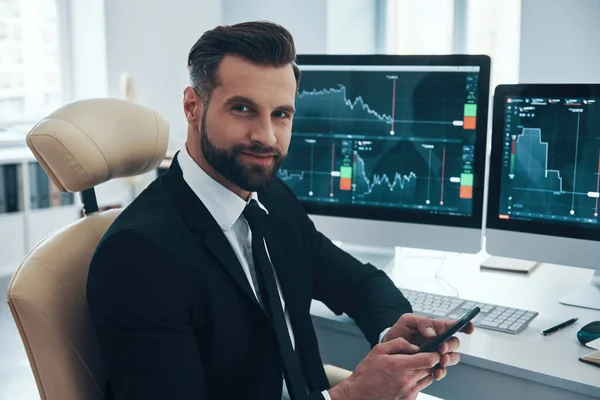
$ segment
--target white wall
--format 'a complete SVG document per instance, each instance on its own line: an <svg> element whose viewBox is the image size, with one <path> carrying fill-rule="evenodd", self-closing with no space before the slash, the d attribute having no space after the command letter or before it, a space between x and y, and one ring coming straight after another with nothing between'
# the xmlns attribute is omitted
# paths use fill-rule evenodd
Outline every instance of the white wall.
<svg viewBox="0 0 600 400"><path fill-rule="evenodd" d="M105 0L105 16L107 55L108 92L111 97L120 95L120 77L123 72L131 75L134 89L134 100L158 110L170 122L170 148L180 148L185 140L187 126L182 109L183 91L188 82L186 61L189 50L203 32L221 23L221 9L219 0L188 0L184 1L162 0Z"/></svg>
<svg viewBox="0 0 600 400"><path fill-rule="evenodd" d="M558 82L581 83L600 83L600 45L598 41L600 37L600 0L522 0L521 50L520 57L520 81L526 83L551 83Z"/></svg>
<svg viewBox="0 0 600 400"><path fill-rule="evenodd" d="M266 20L280 24L290 31L294 38L298 53L306 53L325 54L327 50L327 1L323 0L255 0L251 1L229 0L221 0L222 8L222 22L227 25L253 20Z"/></svg>
<svg viewBox="0 0 600 400"><path fill-rule="evenodd" d="M85 1L71 0L69 4L70 21L69 38L71 54L72 94L72 100L95 98L103 98L108 96L108 90L105 17L104 0L89 0ZM99 206L105 206L119 204L126 204L130 193L124 180L113 180L97 186L95 188Z"/></svg>
<svg viewBox="0 0 600 400"><path fill-rule="evenodd" d="M73 90L75 99L98 97L121 97L120 80L123 73L131 74L134 89L133 100L158 110L170 123L170 139L169 148L173 150L182 147L185 140L187 125L183 116L182 101L183 90L188 83L186 65L188 51L204 31L220 23L221 19L219 0L189 0L176 5L173 1L161 0L146 1L142 0L71 0L71 41L74 85ZM151 172L137 179L136 187L133 192L130 187L132 180L118 179L97 186L96 190L99 206L120 204L127 205L132 195L142 189L156 176Z"/></svg>
<svg viewBox="0 0 600 400"><path fill-rule="evenodd" d="M69 5L69 20L70 24L69 35L71 54L72 92L74 100L107 96L106 41L104 0L88 0L84 1L70 0Z"/></svg>
<svg viewBox="0 0 600 400"><path fill-rule="evenodd" d="M376 22L376 14L377 0L327 0L327 52L331 54L371 54L376 52L376 37L377 31Z"/></svg>
<svg viewBox="0 0 600 400"><path fill-rule="evenodd" d="M372 0L279 0L274 4L273 0L255 0L251 1L229 0L221 0L223 23L228 25L251 20L268 20L282 25L293 34L298 54L350 54L371 53L375 52L375 12L378 1Z"/></svg>

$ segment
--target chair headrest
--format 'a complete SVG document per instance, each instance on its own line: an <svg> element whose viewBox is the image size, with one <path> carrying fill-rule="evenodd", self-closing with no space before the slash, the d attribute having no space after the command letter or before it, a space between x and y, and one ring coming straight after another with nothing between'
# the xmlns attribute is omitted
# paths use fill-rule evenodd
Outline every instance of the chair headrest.
<svg viewBox="0 0 600 400"><path fill-rule="evenodd" d="M138 175L155 169L164 158L167 150L169 130L167 121L155 111L147 107L125 100L105 98L76 101L61 107L42 120L27 134L26 141L33 154L55 185L62 191L79 192L105 182L111 179Z"/></svg>

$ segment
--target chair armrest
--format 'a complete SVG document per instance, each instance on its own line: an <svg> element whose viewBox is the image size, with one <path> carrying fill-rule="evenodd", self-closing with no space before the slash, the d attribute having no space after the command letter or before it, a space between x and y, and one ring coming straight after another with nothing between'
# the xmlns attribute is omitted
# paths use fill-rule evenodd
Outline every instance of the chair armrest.
<svg viewBox="0 0 600 400"><path fill-rule="evenodd" d="M341 381L349 377L353 372L351 371L328 364L324 364L324 369L331 387L335 386Z"/></svg>

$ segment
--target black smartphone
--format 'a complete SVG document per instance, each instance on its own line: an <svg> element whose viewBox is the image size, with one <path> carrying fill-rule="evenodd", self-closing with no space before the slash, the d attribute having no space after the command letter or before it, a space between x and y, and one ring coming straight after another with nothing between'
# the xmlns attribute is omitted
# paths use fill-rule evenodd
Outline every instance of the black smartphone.
<svg viewBox="0 0 600 400"><path fill-rule="evenodd" d="M437 351L440 346L448 340L456 333L465 327L480 311L480 307L475 307L470 310L459 319L455 323L439 336L433 339L422 346L419 352L421 353L426 352L432 352Z"/></svg>

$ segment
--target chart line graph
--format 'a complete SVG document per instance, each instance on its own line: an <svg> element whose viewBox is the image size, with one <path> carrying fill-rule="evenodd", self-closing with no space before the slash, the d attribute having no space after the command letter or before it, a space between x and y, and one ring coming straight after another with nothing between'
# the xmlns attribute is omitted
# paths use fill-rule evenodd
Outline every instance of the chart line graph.
<svg viewBox="0 0 600 400"><path fill-rule="evenodd" d="M573 179L573 192L576 192L577 176L578 153L579 145L580 120L581 114L577 112L577 124L575 144L574 168ZM575 194L572 195L571 215L575 213L574 207L575 205Z"/></svg>
<svg viewBox="0 0 600 400"><path fill-rule="evenodd" d="M345 86L339 83L337 90L336 88L324 88L319 90L313 89L309 91L305 90L299 92L297 96L298 100L301 101L312 98L313 99L324 98L329 100L327 101L332 101L337 98L343 100L343 103L350 111L359 110L363 111L381 121L387 122L391 125L393 118L390 116L383 113L379 113L371 108L368 104L366 104L361 96L357 96L353 101L348 98L347 94L347 90Z"/></svg>
<svg viewBox="0 0 600 400"><path fill-rule="evenodd" d="M391 182L389 178L386 174L380 175L374 174L371 180L369 179L366 170L364 160L356 153L355 158L357 165L358 179L363 180L366 185L367 190L363 194L368 195L373 193L373 189L378 186L386 186L390 191L399 190L403 190L410 183L417 179L417 177L415 173L411 171L406 175L396 172Z"/></svg>
<svg viewBox="0 0 600 400"><path fill-rule="evenodd" d="M397 71L392 70L362 71L304 70L296 96L291 143L286 160L278 172L278 177L285 182L300 200L312 204L336 204L361 207L385 207L417 209L422 212L451 213L457 215L472 212L474 177L474 145L478 138L476 130L477 104L472 92L476 89L476 73L466 72Z"/></svg>
<svg viewBox="0 0 600 400"><path fill-rule="evenodd" d="M515 162L521 166L526 166L520 178L528 177L524 174L528 174L531 179L536 179L540 171L543 171L544 178L549 180L556 179L558 183L558 189L537 189L552 192L564 193L563 188L563 180L559 170L548 169L548 150L549 144L542 141L542 133L540 128L523 128L521 134L512 136L513 144L511 158L511 179L515 178Z"/></svg>
<svg viewBox="0 0 600 400"><path fill-rule="evenodd" d="M599 213L600 197L600 126L594 114L598 109L590 102L579 101L576 103L557 102L531 103L526 109L511 111L511 118L506 118L502 167L504 176L501 183L500 214L508 217L567 221L571 223L596 223ZM507 111L512 109L507 104Z"/></svg>
<svg viewBox="0 0 600 400"><path fill-rule="evenodd" d="M418 206L446 206L446 191L450 190L452 198L461 198L461 189L465 191L464 185L469 185L467 176L462 183L462 145L458 143L413 143L407 140L401 142L353 140L344 141L310 138L304 136L293 140L294 155L282 167L278 173L278 177L291 187L298 195L321 200L347 198L358 202L395 203ZM448 169L448 148L451 148L450 169Z"/></svg>

